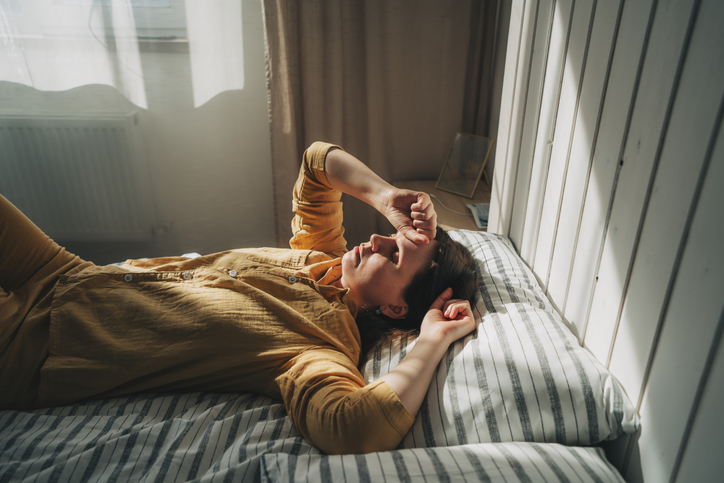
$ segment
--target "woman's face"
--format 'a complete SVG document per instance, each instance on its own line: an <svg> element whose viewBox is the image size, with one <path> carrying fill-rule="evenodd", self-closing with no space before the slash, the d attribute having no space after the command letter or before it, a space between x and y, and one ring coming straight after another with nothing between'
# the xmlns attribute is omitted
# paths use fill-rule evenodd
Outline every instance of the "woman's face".
<svg viewBox="0 0 724 483"><path fill-rule="evenodd" d="M404 314L390 313L384 310L387 307L404 307L405 314L407 309L403 297L404 289L410 284L417 273L430 262L437 248L437 242L433 240L425 244L417 244L398 233L390 236L371 235L370 241L353 248L342 257L342 286L349 289L358 307L381 308L386 315L395 316L404 316Z"/></svg>

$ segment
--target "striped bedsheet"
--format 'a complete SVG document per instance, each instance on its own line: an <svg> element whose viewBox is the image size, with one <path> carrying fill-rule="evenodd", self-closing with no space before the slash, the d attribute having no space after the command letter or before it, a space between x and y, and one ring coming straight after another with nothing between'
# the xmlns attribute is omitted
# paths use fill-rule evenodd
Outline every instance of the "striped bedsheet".
<svg viewBox="0 0 724 483"><path fill-rule="evenodd" d="M476 332L453 346L439 368L425 403L413 427L397 451L360 456L326 456L303 440L291 423L282 404L275 400L251 394L145 394L28 412L0 411L0 482L127 481L345 481L415 481L415 475L426 475L429 481L620 481L620 477L596 448L573 448L550 443L585 446L635 429L638 423L633 409L614 378L581 347L556 314L507 239L486 233L461 231L450 234L473 250L485 282L476 309L482 319ZM411 339L384 345L366 365L363 375L371 380L390 370L415 343Z"/></svg>
<svg viewBox="0 0 724 483"><path fill-rule="evenodd" d="M264 454L283 453L291 455L319 455L320 451L306 443L292 425L282 404L270 398L249 394L226 394L195 393L175 395L157 395L149 394L77 404L66 407L26 412L0 411L0 482L139 481L151 482L172 481L258 481L260 459Z"/></svg>
<svg viewBox="0 0 724 483"><path fill-rule="evenodd" d="M353 455L337 456L311 455L297 456L282 454L265 455L262 459L262 482L286 482L301 481L330 483L343 481L349 483L384 482L388 483L417 481L426 482L488 482L525 483L547 481L579 483L589 482L604 483L624 481L618 472L605 458L600 448L569 447L555 444L521 443L482 443L449 447L399 450L368 455Z"/></svg>
<svg viewBox="0 0 724 483"><path fill-rule="evenodd" d="M282 405L271 399L253 395L196 393L177 395L139 395L32 412L0 411L0 482L107 482L122 481L155 482L178 481L218 482L287 481L330 482L387 482L432 481L507 482L552 481L571 482L617 482L624 481L598 448L567 447L555 444L519 443L473 444L449 447L406 449L366 455L326 456L305 442L293 427Z"/></svg>

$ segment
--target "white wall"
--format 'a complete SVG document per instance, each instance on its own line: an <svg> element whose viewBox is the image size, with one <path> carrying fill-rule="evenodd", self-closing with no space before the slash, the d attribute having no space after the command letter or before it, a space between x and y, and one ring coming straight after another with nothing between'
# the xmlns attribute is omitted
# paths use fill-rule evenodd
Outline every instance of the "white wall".
<svg viewBox="0 0 724 483"><path fill-rule="evenodd" d="M145 155L153 189L154 209L159 223L152 241L147 243L67 243L68 249L99 264L135 257L177 255L192 251L207 253L235 247L274 245L271 164L265 72L263 26L260 1L242 0L242 10L245 83L243 90L225 91L198 108L193 108L189 53L143 52L141 61L145 72L144 78L148 109L140 109L127 100L113 87L98 85L84 86L62 92L43 92L18 84L0 82L0 111L52 113L58 115L138 111L142 129ZM163 82L170 76L183 81L174 83Z"/></svg>
<svg viewBox="0 0 724 483"><path fill-rule="evenodd" d="M724 471L724 461L720 455L724 439L724 417L718 407L724 386L721 370L724 323L724 190L724 125L724 29L724 4L718 0L642 1L550 0L513 0L491 204L490 231L509 235L549 296L584 345L620 379L641 417L642 433L613 456L628 481L711 481Z"/></svg>

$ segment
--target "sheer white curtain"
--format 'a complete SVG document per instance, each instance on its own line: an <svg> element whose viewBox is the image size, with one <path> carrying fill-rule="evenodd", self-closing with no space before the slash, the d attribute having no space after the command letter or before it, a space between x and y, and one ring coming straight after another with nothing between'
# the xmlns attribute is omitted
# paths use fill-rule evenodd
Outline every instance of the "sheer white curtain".
<svg viewBox="0 0 724 483"><path fill-rule="evenodd" d="M103 84L113 86L138 107L148 108L148 85L153 84L173 88L173 84L190 84L194 108L202 105L222 91L244 88L241 0L0 0L0 80L26 85L45 91L60 91L91 84ZM168 58L179 56L189 60L191 75L179 75L178 62ZM174 54L162 58L157 54Z"/></svg>

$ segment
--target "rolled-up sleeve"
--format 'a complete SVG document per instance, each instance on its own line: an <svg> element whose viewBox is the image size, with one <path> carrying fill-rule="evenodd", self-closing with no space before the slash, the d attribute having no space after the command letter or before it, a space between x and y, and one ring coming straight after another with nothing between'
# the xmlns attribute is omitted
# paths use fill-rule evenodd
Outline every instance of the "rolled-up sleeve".
<svg viewBox="0 0 724 483"><path fill-rule="evenodd" d="M291 368L277 380L286 407L295 426L310 443L329 454L357 454L391 450L397 447L414 422L414 418L403 406L394 390L382 380L366 385L358 371L345 355L332 349L312 349L302 353L291 362Z"/></svg>
<svg viewBox="0 0 724 483"><path fill-rule="evenodd" d="M346 251L346 241L343 235L345 230L342 226L343 214L341 197L342 193L332 187L327 178L325 170L325 162L327 153L333 149L342 149L338 146L321 142L315 142L304 153L299 175L293 190L293 209L295 215L292 221L293 236L290 241L290 246L295 249L310 249L320 251L338 257L343 255Z"/></svg>

